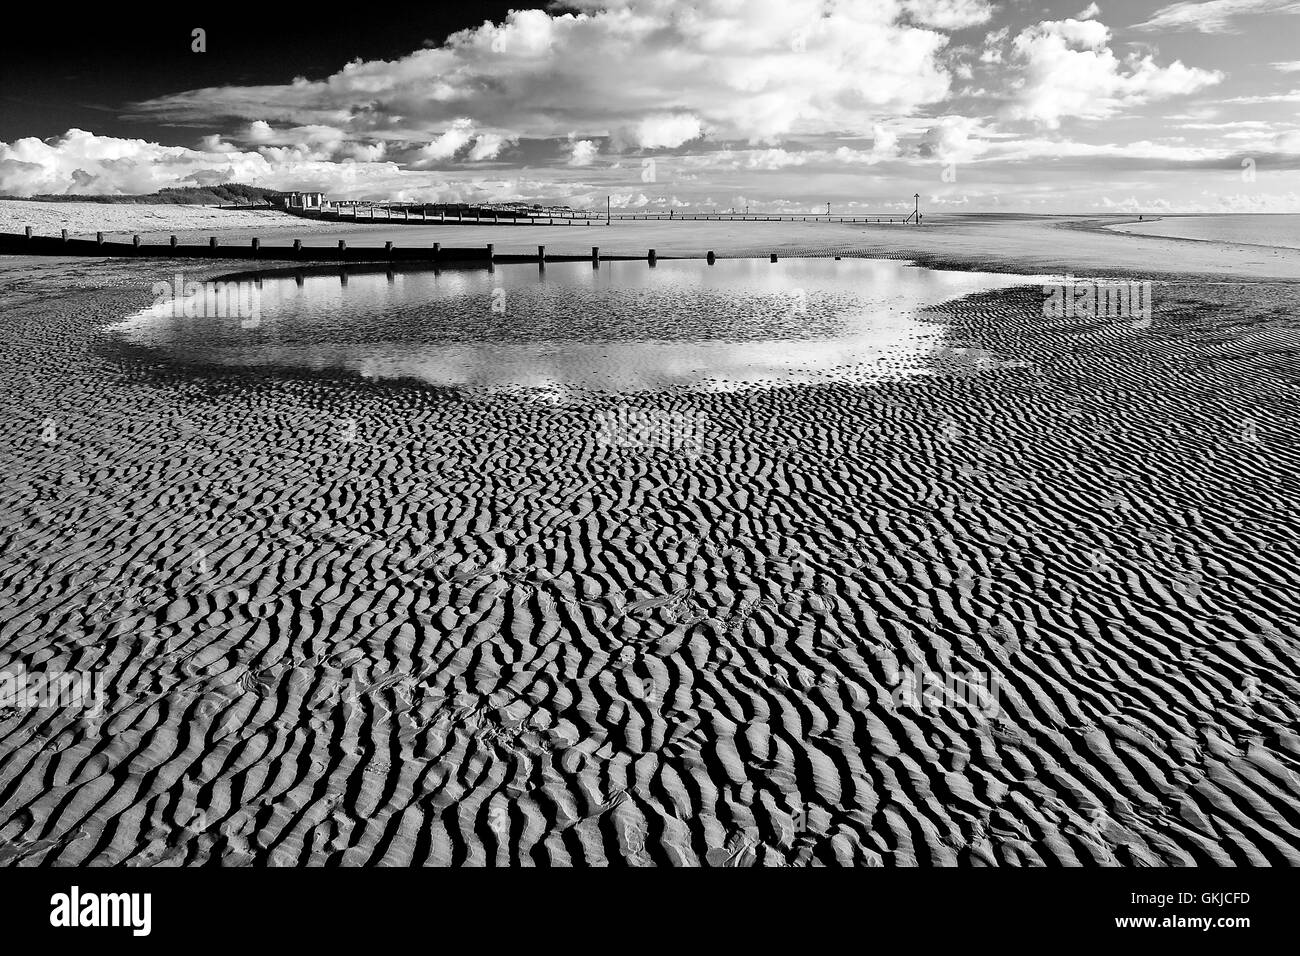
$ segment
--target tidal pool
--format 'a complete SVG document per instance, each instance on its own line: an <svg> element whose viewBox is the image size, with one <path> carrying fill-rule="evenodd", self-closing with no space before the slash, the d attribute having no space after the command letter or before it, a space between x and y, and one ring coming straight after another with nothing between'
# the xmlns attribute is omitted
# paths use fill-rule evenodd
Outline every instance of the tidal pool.
<svg viewBox="0 0 1300 956"><path fill-rule="evenodd" d="M244 309L215 315L210 291L193 290L134 314L113 328L126 341L181 363L265 369L328 371L377 379L406 378L436 385L623 391L683 387L723 390L833 381L866 381L900 377L926 369L925 357L945 342L943 322L919 317L921 311L969 294L1042 281L1036 277L925 269L894 260L793 258L781 260L724 259L711 266L697 260L661 260L653 269L645 262L514 264L471 270L356 267L235 277Z"/></svg>

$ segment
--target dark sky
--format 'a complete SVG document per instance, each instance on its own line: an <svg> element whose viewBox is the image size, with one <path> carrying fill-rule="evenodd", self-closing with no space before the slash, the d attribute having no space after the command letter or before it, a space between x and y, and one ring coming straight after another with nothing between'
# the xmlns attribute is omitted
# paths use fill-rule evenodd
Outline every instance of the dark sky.
<svg viewBox="0 0 1300 956"><path fill-rule="evenodd" d="M383 3L369 9L365 4L319 8L273 4L225 5L220 10L182 9L175 4L135 3L112 13L68 12L66 31L47 19L38 37L20 28L0 30L0 142L27 136L47 138L77 126L103 135L135 136L172 145L190 145L196 131L163 128L148 122L125 122L120 118L129 103L176 91L228 84L285 83L297 75L321 79L352 59L396 58L419 48L426 39L439 43L456 30L503 18L509 10L547 5L527 2L427 2L419 3ZM207 30L207 53L191 52L191 31L198 26Z"/></svg>

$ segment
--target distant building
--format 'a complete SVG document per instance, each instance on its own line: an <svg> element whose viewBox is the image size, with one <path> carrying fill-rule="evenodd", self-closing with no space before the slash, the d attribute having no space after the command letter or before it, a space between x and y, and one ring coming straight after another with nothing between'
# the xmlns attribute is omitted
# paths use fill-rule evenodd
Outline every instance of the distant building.
<svg viewBox="0 0 1300 956"><path fill-rule="evenodd" d="M294 191L280 193L270 198L272 203L285 209L305 211L321 211L325 205L325 196L323 192L302 192Z"/></svg>

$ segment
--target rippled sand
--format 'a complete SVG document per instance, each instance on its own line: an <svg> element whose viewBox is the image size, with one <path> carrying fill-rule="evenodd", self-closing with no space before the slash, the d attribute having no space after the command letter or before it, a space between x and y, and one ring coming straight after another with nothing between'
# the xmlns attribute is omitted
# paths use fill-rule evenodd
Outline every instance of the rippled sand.
<svg viewBox="0 0 1300 956"><path fill-rule="evenodd" d="M624 448L601 443L599 415L616 407L610 396L439 389L307 374L285 377L114 359L102 328L150 300L144 266L48 263L39 274L1 263L4 528L0 543L0 668L95 672L105 693L101 715L66 709L0 710L0 860L12 864L672 864L693 865L1294 864L1300 862L1300 578L1296 550L1297 325L1295 285L1162 283L1153 322L1042 318L1042 293L1032 287L979 295L941 309L954 341L992 356L894 382L834 382L733 393L675 389L625 399L639 410L705 423L698 447ZM959 698L928 683L955 674L996 693Z"/></svg>

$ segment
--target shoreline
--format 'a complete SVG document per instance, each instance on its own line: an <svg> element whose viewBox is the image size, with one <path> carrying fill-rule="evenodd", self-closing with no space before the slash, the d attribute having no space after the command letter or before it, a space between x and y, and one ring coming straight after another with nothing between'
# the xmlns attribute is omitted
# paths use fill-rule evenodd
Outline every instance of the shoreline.
<svg viewBox="0 0 1300 956"><path fill-rule="evenodd" d="M1136 236L1143 238L1154 238L1177 243L1181 242L1204 243L1223 247L1244 246L1251 248L1296 251L1298 247L1273 245L1268 243L1253 243L1241 241L1184 236L1120 232L1118 234ZM1165 219L1192 218L1210 218L1206 216L1198 216L1189 214L1184 216L1170 216L1152 217L1142 221L1141 224L1159 222ZM1135 224L1137 220L1104 224L1101 228L1106 229ZM1289 215L1287 214L1254 214L1258 215ZM1225 216L1234 214L1220 214Z"/></svg>
<svg viewBox="0 0 1300 956"><path fill-rule="evenodd" d="M605 255L644 258L650 248L663 258L702 258L711 250L720 258L744 257L832 255L910 260L934 268L989 272L1119 277L1165 281L1188 275L1231 280L1300 281L1300 251L1282 247L1241 245L1134 235L1108 228L1134 218L1044 216L936 217L925 225L858 225L818 222L619 221L610 226L370 225L323 223L278 213L236 213L236 224L217 229L207 217L212 211L200 210L205 225L183 229L188 207L166 207L176 218L150 232L137 220L123 219L121 234L139 233L146 242L176 234L184 241L203 240L217 234L223 243L248 243L256 236L272 243L319 236L374 247L391 240L396 247L443 245L482 248L491 243L502 256L535 256L537 245L545 245L548 254L587 257L594 245ZM20 232L29 210L0 203L0 232ZM37 234L58 235L57 216L72 213L56 204L25 204L54 207L53 218L35 227ZM70 223L73 235L93 235L95 219Z"/></svg>

